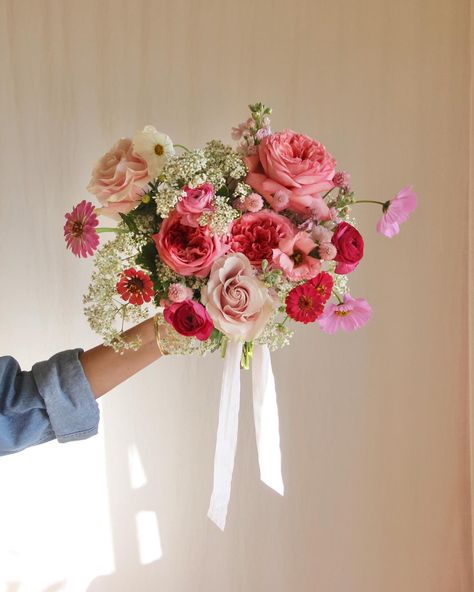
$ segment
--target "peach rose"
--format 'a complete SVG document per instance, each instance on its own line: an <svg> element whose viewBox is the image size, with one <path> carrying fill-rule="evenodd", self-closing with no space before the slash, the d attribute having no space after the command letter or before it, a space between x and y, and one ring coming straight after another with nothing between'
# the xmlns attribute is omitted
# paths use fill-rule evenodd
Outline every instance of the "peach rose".
<svg viewBox="0 0 474 592"><path fill-rule="evenodd" d="M231 340L251 341L260 335L274 310L275 304L267 288L255 275L249 260L241 253L225 255L213 263L208 283L202 290L201 298L215 326Z"/></svg>
<svg viewBox="0 0 474 592"><path fill-rule="evenodd" d="M288 193L289 197L288 208L296 212L307 214L316 210L319 220L330 219L329 210L320 194L333 188L334 184L332 180L335 173L336 161L323 145L305 135L299 134L289 130L266 136L258 145L258 154L247 157L245 161L249 171L246 182L266 199L273 206L273 196L280 191Z"/></svg>
<svg viewBox="0 0 474 592"><path fill-rule="evenodd" d="M118 213L128 213L140 202L150 178L147 164L145 159L134 152L131 138L122 138L97 163L94 169L87 190L94 194L104 207L97 209L96 212L110 217L114 219L119 219Z"/></svg>

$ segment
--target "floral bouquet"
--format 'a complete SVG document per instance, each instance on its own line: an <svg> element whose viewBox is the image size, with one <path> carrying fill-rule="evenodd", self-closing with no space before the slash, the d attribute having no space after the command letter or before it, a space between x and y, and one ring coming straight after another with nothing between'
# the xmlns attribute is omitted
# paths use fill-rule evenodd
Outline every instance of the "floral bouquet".
<svg viewBox="0 0 474 592"><path fill-rule="evenodd" d="M167 325L158 344L165 353L204 355L219 349L225 358L213 490L209 515L222 529L225 523L236 444L240 386L238 370L252 366L256 433L262 480L283 494L281 474L276 396L269 352L287 345L293 335L289 320L318 326L325 333L356 330L366 324L372 313L367 300L350 296L347 277L357 268L364 254L364 241L353 216L353 206L360 203L376 203L383 211L376 230L388 237L394 236L416 206L416 196L409 186L387 201L358 200L352 191L349 173L336 169L336 160L320 142L290 130L272 132L270 122L271 109L260 103L250 106L250 117L231 132L236 148L213 139L202 148L191 150L174 142L165 134L148 125L132 138L121 139L98 161L87 189L100 201L100 208L84 200L66 215L64 230L67 246L80 258L95 254L95 266L88 292L84 295L85 313L91 326L115 351L140 347L140 342L123 337L124 322L139 322L154 312L156 326ZM98 227L98 214L117 221L114 227ZM99 248L99 233L112 232L115 237Z"/></svg>

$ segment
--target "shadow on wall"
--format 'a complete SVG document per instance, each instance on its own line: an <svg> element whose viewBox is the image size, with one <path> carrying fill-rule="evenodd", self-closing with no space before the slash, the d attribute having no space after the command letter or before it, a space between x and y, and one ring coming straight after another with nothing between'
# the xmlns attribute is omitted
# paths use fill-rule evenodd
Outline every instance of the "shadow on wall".
<svg viewBox="0 0 474 592"><path fill-rule="evenodd" d="M107 476L108 482L114 485L108 489L112 522L112 537L116 569L114 573L100 576L93 580L86 592L117 592L127 587L127 582L133 581L134 586L140 590L145 590L156 577L159 559L163 556L156 510L151 508L143 510L149 506L151 493L155 488L149 483L138 445L129 441L121 435L116 438L106 439ZM124 499L127 505L126 511L123 507Z"/></svg>

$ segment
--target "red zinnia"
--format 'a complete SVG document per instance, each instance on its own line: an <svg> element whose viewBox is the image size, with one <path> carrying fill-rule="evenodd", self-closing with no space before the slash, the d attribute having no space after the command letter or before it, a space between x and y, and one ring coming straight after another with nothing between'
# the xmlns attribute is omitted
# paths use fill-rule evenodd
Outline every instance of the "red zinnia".
<svg viewBox="0 0 474 592"><path fill-rule="evenodd" d="M154 289L153 284L149 276L142 271L131 268L123 271L121 278L116 284L116 288L123 300L128 301L132 304L136 305L140 305L146 302L150 302L154 294Z"/></svg>
<svg viewBox="0 0 474 592"><path fill-rule="evenodd" d="M321 272L309 281L310 284L312 284L320 296L323 303L327 302L330 298L334 282L332 277L329 273L325 272Z"/></svg>
<svg viewBox="0 0 474 592"><path fill-rule="evenodd" d="M98 219L94 211L94 205L90 202L84 200L74 207L71 213L66 213L65 217L67 221L64 227L64 236L67 244L67 248L71 250L75 256L86 257L93 254L99 243L99 237L95 227L99 224Z"/></svg>
<svg viewBox="0 0 474 592"><path fill-rule="evenodd" d="M324 302L317 290L311 282L306 283L295 287L289 293L286 298L286 311L289 317L299 322L306 323L314 322L323 312L324 308Z"/></svg>

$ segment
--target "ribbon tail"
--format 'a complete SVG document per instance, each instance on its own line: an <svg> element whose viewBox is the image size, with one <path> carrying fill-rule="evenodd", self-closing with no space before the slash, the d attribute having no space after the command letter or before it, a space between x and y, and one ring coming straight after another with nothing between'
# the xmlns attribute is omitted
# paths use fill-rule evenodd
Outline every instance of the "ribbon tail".
<svg viewBox="0 0 474 592"><path fill-rule="evenodd" d="M278 411L274 376L272 369L269 347L256 344L253 351L252 370L254 417L261 480L281 495L285 494L281 470L281 458Z"/></svg>
<svg viewBox="0 0 474 592"><path fill-rule="evenodd" d="M223 531L225 527L228 506L230 498L231 486L237 442L240 399L240 367L242 351L242 343L230 342L227 349L224 365L219 413L219 419L214 464L214 484L207 516Z"/></svg>

